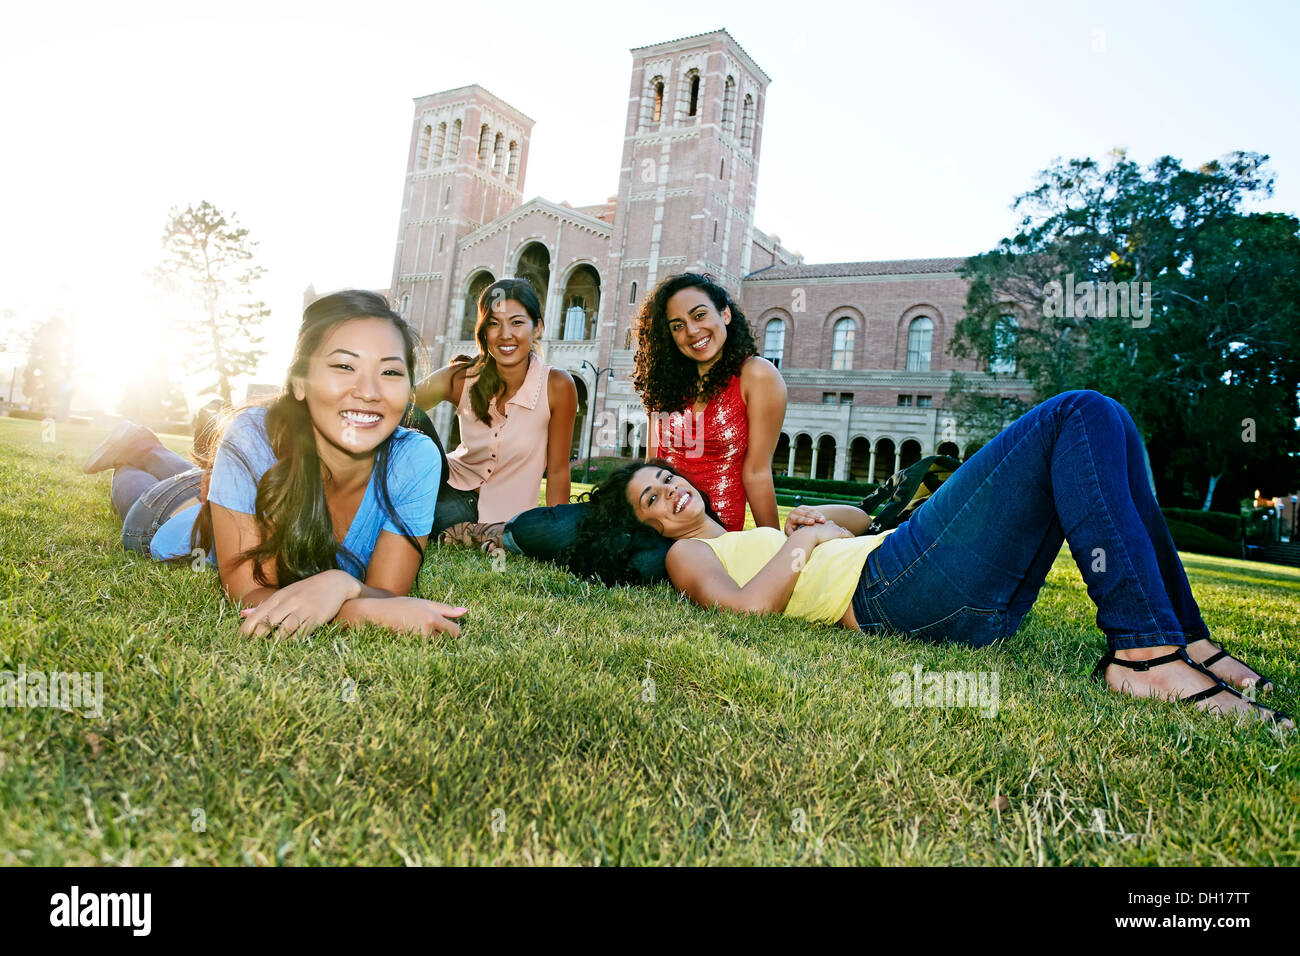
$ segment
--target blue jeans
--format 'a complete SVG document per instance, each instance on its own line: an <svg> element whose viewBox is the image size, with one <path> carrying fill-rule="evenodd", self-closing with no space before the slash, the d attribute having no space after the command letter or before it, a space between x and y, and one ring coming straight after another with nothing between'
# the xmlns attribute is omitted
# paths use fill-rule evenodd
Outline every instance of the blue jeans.
<svg viewBox="0 0 1300 956"><path fill-rule="evenodd" d="M478 505L480 494L476 489L468 491L455 488L444 482L440 486L436 503L434 521L429 537L435 541L440 534L451 526L465 522L478 522Z"/></svg>
<svg viewBox="0 0 1300 956"><path fill-rule="evenodd" d="M134 453L129 463L115 469L113 474L111 496L114 508L123 520L122 542L125 549L146 555L150 555L150 544L159 527L188 501L199 496L202 471L185 459L158 443Z"/></svg>
<svg viewBox="0 0 1300 956"><path fill-rule="evenodd" d="M1054 396L1033 408L973 455L905 522L869 555L851 607L863 631L894 631L922 640L981 646L1014 633L1033 604L1063 542L1067 541L1097 610L1096 620L1112 649L1184 644L1209 634L1149 483L1145 451L1130 414L1117 402L1094 391L1071 391Z"/></svg>
<svg viewBox="0 0 1300 956"><path fill-rule="evenodd" d="M506 523L503 538L503 545L507 551L547 561L561 562L563 552L576 542L578 528L588 506L586 501L532 509L521 513ZM631 568L639 574L642 585L668 579L664 560L672 541L661 537L657 541L633 553L629 563Z"/></svg>

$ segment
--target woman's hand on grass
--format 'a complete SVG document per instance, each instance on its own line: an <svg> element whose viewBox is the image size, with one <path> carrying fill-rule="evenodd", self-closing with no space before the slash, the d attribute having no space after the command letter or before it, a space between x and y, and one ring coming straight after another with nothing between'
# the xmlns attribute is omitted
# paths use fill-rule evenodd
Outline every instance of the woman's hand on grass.
<svg viewBox="0 0 1300 956"><path fill-rule="evenodd" d="M343 570L330 570L309 577L277 590L255 607L241 610L244 620L239 632L247 636L261 636L275 632L288 635L307 634L335 618L344 603L358 596L362 591L362 583Z"/></svg>
<svg viewBox="0 0 1300 956"><path fill-rule="evenodd" d="M413 597L394 597L383 599L366 601L363 620L400 632L417 633L427 637L437 633L446 633L454 637L460 636L460 627L454 620L464 615L468 609L462 606L455 606Z"/></svg>

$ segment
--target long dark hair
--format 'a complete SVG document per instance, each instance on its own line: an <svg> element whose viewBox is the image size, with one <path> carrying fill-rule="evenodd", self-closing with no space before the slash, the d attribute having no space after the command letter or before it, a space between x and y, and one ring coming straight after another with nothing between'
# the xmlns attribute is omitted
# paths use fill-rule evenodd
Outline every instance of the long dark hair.
<svg viewBox="0 0 1300 956"><path fill-rule="evenodd" d="M504 278L494 282L484 289L477 302L478 316L475 327L474 336L479 346L479 356L460 355L452 361L467 368L467 376L479 376L470 390L471 407L476 418L486 424L491 424L490 403L505 391L506 384L487 345L487 323L492 316L492 307L508 301L519 301L538 329L543 326L542 308L536 291L528 280L520 278ZM530 337L529 352L536 352L536 340Z"/></svg>
<svg viewBox="0 0 1300 956"><path fill-rule="evenodd" d="M375 317L389 321L402 337L408 378L414 386L420 338L382 296L368 291L350 290L327 295L306 307L283 391L267 407L265 426L270 446L277 460L258 480L255 513L261 541L239 557L253 560L254 578L259 586L284 586L338 566L341 554L361 564L336 542L324 488L324 467L317 450L315 433L306 401L294 398L293 382L307 375L310 361L331 329L354 318ZM378 447L374 466L379 504L422 558L422 546L394 509L387 483L387 470L396 431ZM205 501L191 543L209 553L212 547L210 504ZM213 459L218 448L223 448L252 473L248 461L224 436L210 445ZM272 583L263 570L263 562L274 561L275 579Z"/></svg>
<svg viewBox="0 0 1300 956"><path fill-rule="evenodd" d="M647 467L662 469L680 477L685 477L663 458L622 465L595 488L577 499L590 502L579 525L574 544L561 556L573 573L597 578L610 586L640 582L640 575L632 566L632 555L668 540L638 519L627 497L627 488L636 472ZM708 517L721 525L721 521L713 510L707 494L696 488Z"/></svg>
<svg viewBox="0 0 1300 956"><path fill-rule="evenodd" d="M676 411L696 401L707 401L723 389L748 357L758 354L751 328L738 303L708 275L683 273L662 280L645 301L636 320L638 348L635 357L633 384L648 412ZM669 329L666 311L668 299L685 288L697 288L705 293L719 313L729 307L731 317L722 354L701 381L695 362L681 353Z"/></svg>

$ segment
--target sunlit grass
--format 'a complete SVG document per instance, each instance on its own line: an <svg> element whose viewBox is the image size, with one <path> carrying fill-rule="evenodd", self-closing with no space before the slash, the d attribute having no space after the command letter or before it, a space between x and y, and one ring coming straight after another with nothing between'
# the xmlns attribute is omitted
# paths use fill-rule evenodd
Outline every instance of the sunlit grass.
<svg viewBox="0 0 1300 956"><path fill-rule="evenodd" d="M99 431L59 426L55 443L42 443L40 423L0 421L0 670L101 671L105 712L100 720L51 709L0 709L0 863L712 863L1295 864L1300 861L1300 766L1295 747L1261 726L1241 727L1179 706L1117 698L1085 679L1103 645L1078 573L1064 552L1020 634L985 651L932 647L774 618L748 618L694 609L665 587L609 590L520 557L501 565L473 552L433 554L421 574L418 593L472 607L462 638L424 641L380 631L327 629L304 641L244 640L210 573L162 566L123 553L105 476L82 477L78 467ZM1269 703L1297 710L1300 580L1293 569L1188 555L1188 571L1210 627L1281 684ZM989 720L966 708L897 709L890 702L891 677L918 664L928 670L997 671L1001 711Z"/></svg>

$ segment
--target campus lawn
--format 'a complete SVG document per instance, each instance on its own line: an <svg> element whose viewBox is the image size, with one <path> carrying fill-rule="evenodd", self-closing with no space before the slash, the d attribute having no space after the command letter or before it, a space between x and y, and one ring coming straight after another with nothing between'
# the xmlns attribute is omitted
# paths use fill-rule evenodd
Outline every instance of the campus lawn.
<svg viewBox="0 0 1300 956"><path fill-rule="evenodd" d="M771 864L1300 864L1300 756L1293 738L1169 704L1120 698L1085 679L1103 645L1077 571L1063 550L1033 614L1017 636L983 652L925 646L774 618L751 619L692 608L667 588L609 590L520 557L496 563L477 553L433 554L418 578L419 595L471 606L462 637L426 640L369 629L280 641L243 639L211 573L158 565L123 553L105 476L83 477L79 465L103 430L59 425L53 442L42 442L42 423L0 420L0 670L103 672L103 717L52 709L0 708L0 864ZM1190 577L1211 628L1283 687L1266 700L1294 713L1300 706L1300 571L1187 554ZM969 708L902 708L891 705L892 674L924 669L997 672L1000 710L990 719Z"/></svg>

